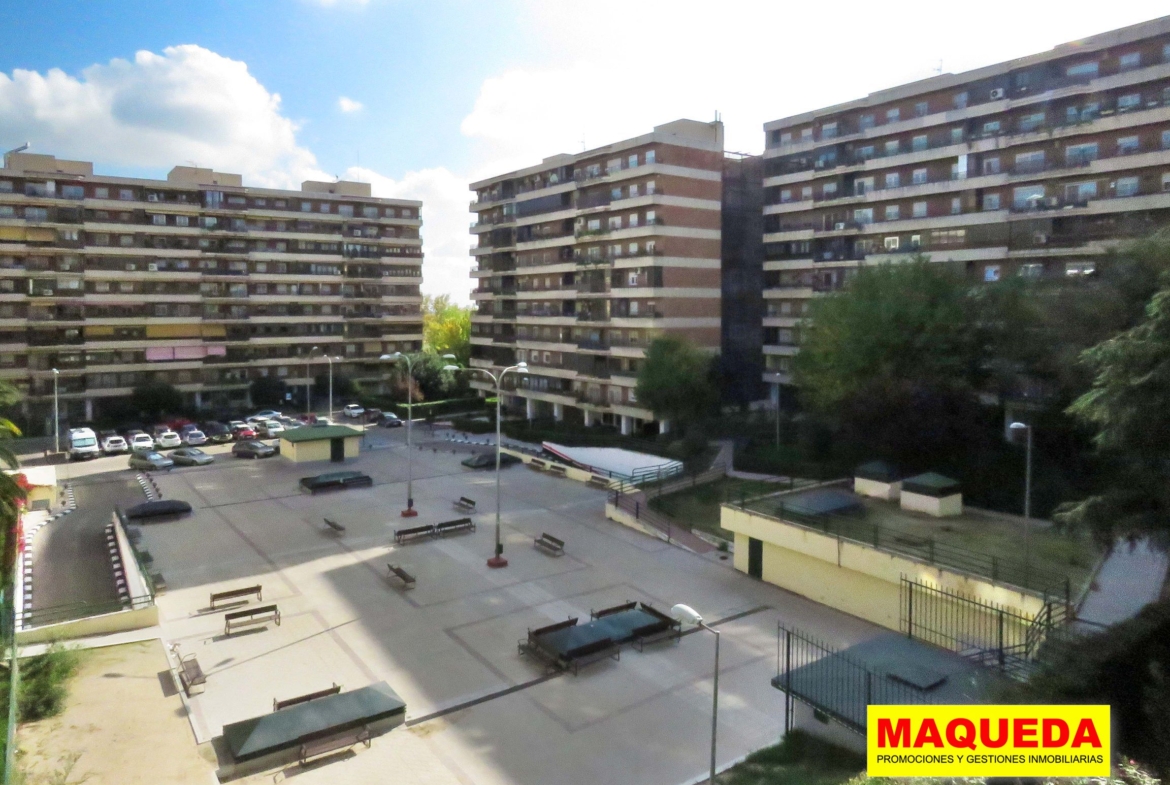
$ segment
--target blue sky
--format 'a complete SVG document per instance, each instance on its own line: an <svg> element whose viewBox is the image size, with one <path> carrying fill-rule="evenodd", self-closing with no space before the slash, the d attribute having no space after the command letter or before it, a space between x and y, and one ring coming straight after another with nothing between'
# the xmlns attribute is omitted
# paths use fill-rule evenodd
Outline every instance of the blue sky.
<svg viewBox="0 0 1170 785"><path fill-rule="evenodd" d="M955 72L1049 49L1056 44L1166 14L1165 0L1099 4L1063 4L986 0L977 10L921 0L884 4L845 2L832 6L744 0L593 0L587 3L546 0L424 0L123 1L0 0L0 28L8 33L0 53L0 148L31 141L35 151L94 161L101 172L158 176L186 161L244 174L246 183L296 188L301 179L337 176L370 181L377 195L424 199L424 290L466 300L469 288L468 181L538 162L542 157L618 141L679 117L706 120L721 111L729 150L759 152L763 146L762 122L929 76L939 66Z"/></svg>

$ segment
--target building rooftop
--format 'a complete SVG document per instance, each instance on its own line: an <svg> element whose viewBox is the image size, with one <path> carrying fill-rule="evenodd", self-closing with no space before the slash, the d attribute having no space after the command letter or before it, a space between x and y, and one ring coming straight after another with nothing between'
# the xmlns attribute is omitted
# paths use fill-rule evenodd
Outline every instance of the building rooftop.
<svg viewBox="0 0 1170 785"><path fill-rule="evenodd" d="M285 431L280 434L280 439L293 443L307 442L337 438L362 436L362 432L347 426L336 425L328 426L305 426Z"/></svg>

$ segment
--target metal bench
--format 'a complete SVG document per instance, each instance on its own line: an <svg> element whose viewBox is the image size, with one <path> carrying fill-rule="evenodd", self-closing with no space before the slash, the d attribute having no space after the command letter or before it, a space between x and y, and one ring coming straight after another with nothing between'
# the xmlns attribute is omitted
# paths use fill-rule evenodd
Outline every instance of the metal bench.
<svg viewBox="0 0 1170 785"><path fill-rule="evenodd" d="M534 547L546 549L555 556L560 556L564 554L564 541L547 533L543 533L538 537L534 539Z"/></svg>
<svg viewBox="0 0 1170 785"><path fill-rule="evenodd" d="M430 525L395 530L395 543L402 544L412 539L420 537L431 537L435 535L435 526Z"/></svg>
<svg viewBox="0 0 1170 785"><path fill-rule="evenodd" d="M461 497L454 503L454 507L461 512L469 512L474 513L476 510L476 502L473 500L466 497Z"/></svg>
<svg viewBox="0 0 1170 785"><path fill-rule="evenodd" d="M404 589L411 589L415 587L416 581L415 577L410 574L400 567L396 565L387 563L390 573L399 578L403 583Z"/></svg>
<svg viewBox="0 0 1170 785"><path fill-rule="evenodd" d="M560 464L550 463L547 467L548 473L558 476L567 476L567 472L566 467Z"/></svg>
<svg viewBox="0 0 1170 785"><path fill-rule="evenodd" d="M371 734L367 726L363 725L357 728L337 734L303 743L299 749L299 763L304 766L310 758L348 748L358 743L364 743L366 747L370 747Z"/></svg>
<svg viewBox="0 0 1170 785"><path fill-rule="evenodd" d="M180 660L179 664L180 668L179 673L180 680L185 691L189 697L192 695L192 688L199 686L205 686L206 681L206 677L199 664L194 653L183 656L180 656Z"/></svg>
<svg viewBox="0 0 1170 785"><path fill-rule="evenodd" d="M587 482L589 486L607 490L610 488L610 479L596 475L592 475Z"/></svg>
<svg viewBox="0 0 1170 785"><path fill-rule="evenodd" d="M341 689L340 685L334 683L331 687L325 689L284 700L278 700L274 698L273 705L273 712L278 711L285 708L340 693Z"/></svg>
<svg viewBox="0 0 1170 785"><path fill-rule="evenodd" d="M327 518L323 518L324 523L333 530L339 533L343 533L347 530L345 526L330 519L326 517Z"/></svg>
<svg viewBox="0 0 1170 785"><path fill-rule="evenodd" d="M255 585L253 586L218 592L210 594L210 610L217 610L217 603L221 601L236 600L254 595L258 601L262 601L262 585Z"/></svg>
<svg viewBox="0 0 1170 785"><path fill-rule="evenodd" d="M274 621L277 627L281 622L281 616L277 605L268 605L251 609L232 612L224 615L225 626L224 635L230 635L235 628Z"/></svg>
<svg viewBox="0 0 1170 785"><path fill-rule="evenodd" d="M547 468L547 464L543 460L536 458L534 458L527 464L529 468L536 470L543 470Z"/></svg>
<svg viewBox="0 0 1170 785"><path fill-rule="evenodd" d="M435 536L441 536L447 533L465 531L476 531L476 526L471 518L462 518L440 523L434 526Z"/></svg>

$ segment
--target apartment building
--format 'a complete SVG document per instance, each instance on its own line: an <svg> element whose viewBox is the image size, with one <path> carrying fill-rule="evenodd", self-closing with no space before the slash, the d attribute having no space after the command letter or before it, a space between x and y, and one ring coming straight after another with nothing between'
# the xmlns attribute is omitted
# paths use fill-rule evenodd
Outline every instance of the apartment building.
<svg viewBox="0 0 1170 785"><path fill-rule="evenodd" d="M577 154L554 155L531 167L473 183L476 245L473 249L476 310L472 317L472 366L496 371L520 361L528 362L529 374L507 378L507 404L524 410L528 418L579 416L585 424L610 423L628 434L638 429L670 428L637 402L635 386L647 345L660 334L678 334L715 353L720 347L722 124L681 120L655 127L651 133ZM481 377L472 383L484 392L494 388Z"/></svg>
<svg viewBox="0 0 1170 785"><path fill-rule="evenodd" d="M244 187L240 175L176 166L164 181L95 175L91 163L16 152L6 154L0 174L0 376L25 392L24 415L36 423L51 413L56 369L62 420L92 420L109 402L127 396L135 386L155 379L169 382L188 395L197 408L246 404L250 381L268 375L300 388L325 370L324 355L335 357L334 374L369 380L381 378L385 368L376 361L381 353L422 348L420 202L372 198L369 184L350 182L304 182L300 191Z"/></svg>
<svg viewBox="0 0 1170 785"><path fill-rule="evenodd" d="M811 296L840 288L860 265L902 260L920 251L933 261L957 265L976 282L1018 275L1031 278L1092 276L1108 247L1170 224L1170 16L1056 47L1051 51L959 74L946 74L869 95L865 98L765 124L765 374L775 401L790 382L791 358L796 351L800 319Z"/></svg>

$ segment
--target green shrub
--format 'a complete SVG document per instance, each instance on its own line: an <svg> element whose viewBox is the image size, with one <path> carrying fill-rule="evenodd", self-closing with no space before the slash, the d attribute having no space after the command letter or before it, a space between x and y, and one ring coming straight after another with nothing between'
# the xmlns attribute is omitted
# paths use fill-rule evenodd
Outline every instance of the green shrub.
<svg viewBox="0 0 1170 785"><path fill-rule="evenodd" d="M68 681L75 673L79 664L79 653L54 643L47 651L24 660L20 667L20 683L18 699L18 714L21 722L35 721L55 716L61 712L67 692Z"/></svg>

